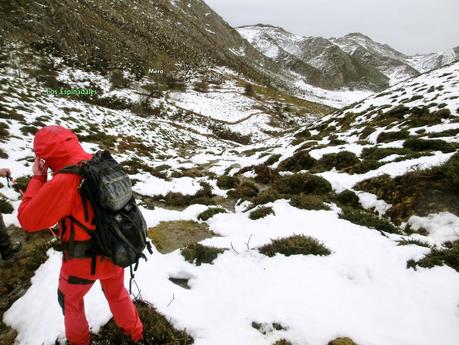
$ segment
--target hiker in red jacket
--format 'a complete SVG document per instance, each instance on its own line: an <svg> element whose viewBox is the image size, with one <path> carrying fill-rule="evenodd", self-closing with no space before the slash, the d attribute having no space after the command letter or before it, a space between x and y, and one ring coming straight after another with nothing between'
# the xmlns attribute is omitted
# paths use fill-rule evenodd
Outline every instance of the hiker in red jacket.
<svg viewBox="0 0 459 345"><path fill-rule="evenodd" d="M64 314L66 334L67 338L71 345L88 345L91 339L85 314L83 298L93 285L95 280L99 280L113 316L116 323L134 342L143 343L143 326L136 309L124 285L124 269L114 264L110 259L100 256L96 257L95 274L91 274L91 259L86 253L90 237L86 232L75 226L73 246L68 245L72 231L64 231L74 224L67 217L71 216L90 229L94 229L94 225L85 221L83 204L78 189L82 177L72 174L56 174L60 169L90 159L92 155L84 151L74 133L67 129L60 126L49 126L41 129L35 134L34 149L36 157L33 166L33 176L24 195L18 211L18 219L24 229L31 232L47 229L59 222L59 234L64 247L63 261L60 273L58 292L58 300ZM47 181L48 166L55 173L51 180ZM89 219L93 219L93 209L88 207Z"/></svg>

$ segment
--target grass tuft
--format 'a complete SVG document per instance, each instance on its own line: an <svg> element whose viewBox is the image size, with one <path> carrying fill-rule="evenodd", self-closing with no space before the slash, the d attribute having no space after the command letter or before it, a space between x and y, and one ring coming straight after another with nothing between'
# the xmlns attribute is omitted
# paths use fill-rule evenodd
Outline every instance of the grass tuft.
<svg viewBox="0 0 459 345"><path fill-rule="evenodd" d="M431 268L435 266L439 266L446 265L450 267L459 272L459 241L454 241L456 242L452 243L450 248L445 248L439 249L437 248L433 248L430 253L423 258L417 262L413 260L408 261L407 265L408 269L410 267L416 268L416 266L427 268Z"/></svg>
<svg viewBox="0 0 459 345"><path fill-rule="evenodd" d="M198 220L206 221L215 215L221 213L227 213L227 212L224 208L218 207L212 207L214 208L210 208L205 211L201 212L198 216Z"/></svg>
<svg viewBox="0 0 459 345"><path fill-rule="evenodd" d="M302 235L294 235L286 238L273 240L270 244L267 244L260 248L259 247L259 252L270 257L274 256L278 253L286 256L295 255L316 255L323 256L330 255L331 251L316 239L308 236Z"/></svg>
<svg viewBox="0 0 459 345"><path fill-rule="evenodd" d="M307 173L298 173L291 175L283 176L274 183L274 187L278 192L286 194L298 194L302 193L311 194L326 194L332 191L331 184L325 179L319 176L314 175Z"/></svg>
<svg viewBox="0 0 459 345"><path fill-rule="evenodd" d="M328 345L357 345L351 338L345 337L339 337L329 342Z"/></svg>
<svg viewBox="0 0 459 345"><path fill-rule="evenodd" d="M271 215L269 214L275 215L275 213L272 207L261 207L250 212L249 217L250 219L255 220L266 217L266 216Z"/></svg>
<svg viewBox="0 0 459 345"><path fill-rule="evenodd" d="M309 210L328 210L329 208L325 203L324 205L324 201L322 197L318 195L307 194L299 193L301 194L296 195L291 198L290 205L293 206L297 208Z"/></svg>
<svg viewBox="0 0 459 345"><path fill-rule="evenodd" d="M399 234L401 233L400 230L387 220L379 217L371 213L361 210L357 210L350 207L342 207L343 212L340 214L340 218L347 220L355 224L363 226L390 233Z"/></svg>
<svg viewBox="0 0 459 345"><path fill-rule="evenodd" d="M198 243L192 243L185 247L186 248L181 249L181 253L185 260L195 265L199 266L203 263L212 264L219 254L222 254L224 251L224 249L215 248L202 245Z"/></svg>
<svg viewBox="0 0 459 345"><path fill-rule="evenodd" d="M190 345L194 343L193 338L183 330L176 330L171 323L150 304L142 301L136 301L135 304L144 327L144 336L149 344L162 345ZM92 344L95 345L130 345L134 343L125 335L121 329L117 327L113 319L111 319L108 324L103 327L99 333L100 334L93 335Z"/></svg>

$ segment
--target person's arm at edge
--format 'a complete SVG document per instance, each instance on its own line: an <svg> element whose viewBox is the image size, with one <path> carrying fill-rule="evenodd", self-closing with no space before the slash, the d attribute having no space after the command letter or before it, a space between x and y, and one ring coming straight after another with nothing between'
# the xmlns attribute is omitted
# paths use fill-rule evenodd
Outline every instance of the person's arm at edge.
<svg viewBox="0 0 459 345"><path fill-rule="evenodd" d="M47 173L48 167L37 158L34 163L33 170L34 175L29 183L18 210L18 220L22 227L27 231L31 232L38 231L52 227L60 220L70 213L74 193L71 193L69 189L76 177L65 174L56 175L50 182L47 182Z"/></svg>

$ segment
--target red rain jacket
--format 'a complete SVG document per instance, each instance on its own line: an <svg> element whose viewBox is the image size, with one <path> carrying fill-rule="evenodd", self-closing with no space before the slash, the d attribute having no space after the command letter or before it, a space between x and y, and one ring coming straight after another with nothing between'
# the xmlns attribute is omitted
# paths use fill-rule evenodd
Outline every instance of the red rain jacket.
<svg viewBox="0 0 459 345"><path fill-rule="evenodd" d="M48 182L46 176L34 176L29 183L18 211L18 219L21 225L26 231L33 232L38 231L52 227L67 216L71 215L87 227L94 230L93 225L85 221L83 205L78 189L81 177L71 174L57 174ZM59 126L49 126L43 128L36 133L34 141L34 150L37 157L43 158L54 173L67 166L79 163L80 161L90 159L92 155L84 151L75 134L66 128ZM91 258L82 259L70 259L63 262L62 270L69 275L75 276L91 280ZM96 273L102 280L105 273L109 276L115 271L116 267L111 260L97 256ZM84 241L89 239L89 235L75 225L75 241ZM65 219L66 232L62 238L62 227L59 228L59 234L63 242L68 241L70 234L69 228L70 224L69 220ZM89 220L93 218L93 210L89 204Z"/></svg>

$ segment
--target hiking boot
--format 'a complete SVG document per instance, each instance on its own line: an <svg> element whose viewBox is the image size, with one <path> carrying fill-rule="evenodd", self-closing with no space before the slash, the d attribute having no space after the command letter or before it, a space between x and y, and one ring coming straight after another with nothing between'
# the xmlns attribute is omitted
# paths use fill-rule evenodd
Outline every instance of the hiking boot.
<svg viewBox="0 0 459 345"><path fill-rule="evenodd" d="M2 253L2 259L5 261L12 261L14 257L14 256L22 250L22 243L20 242L15 242L11 243L10 247Z"/></svg>

